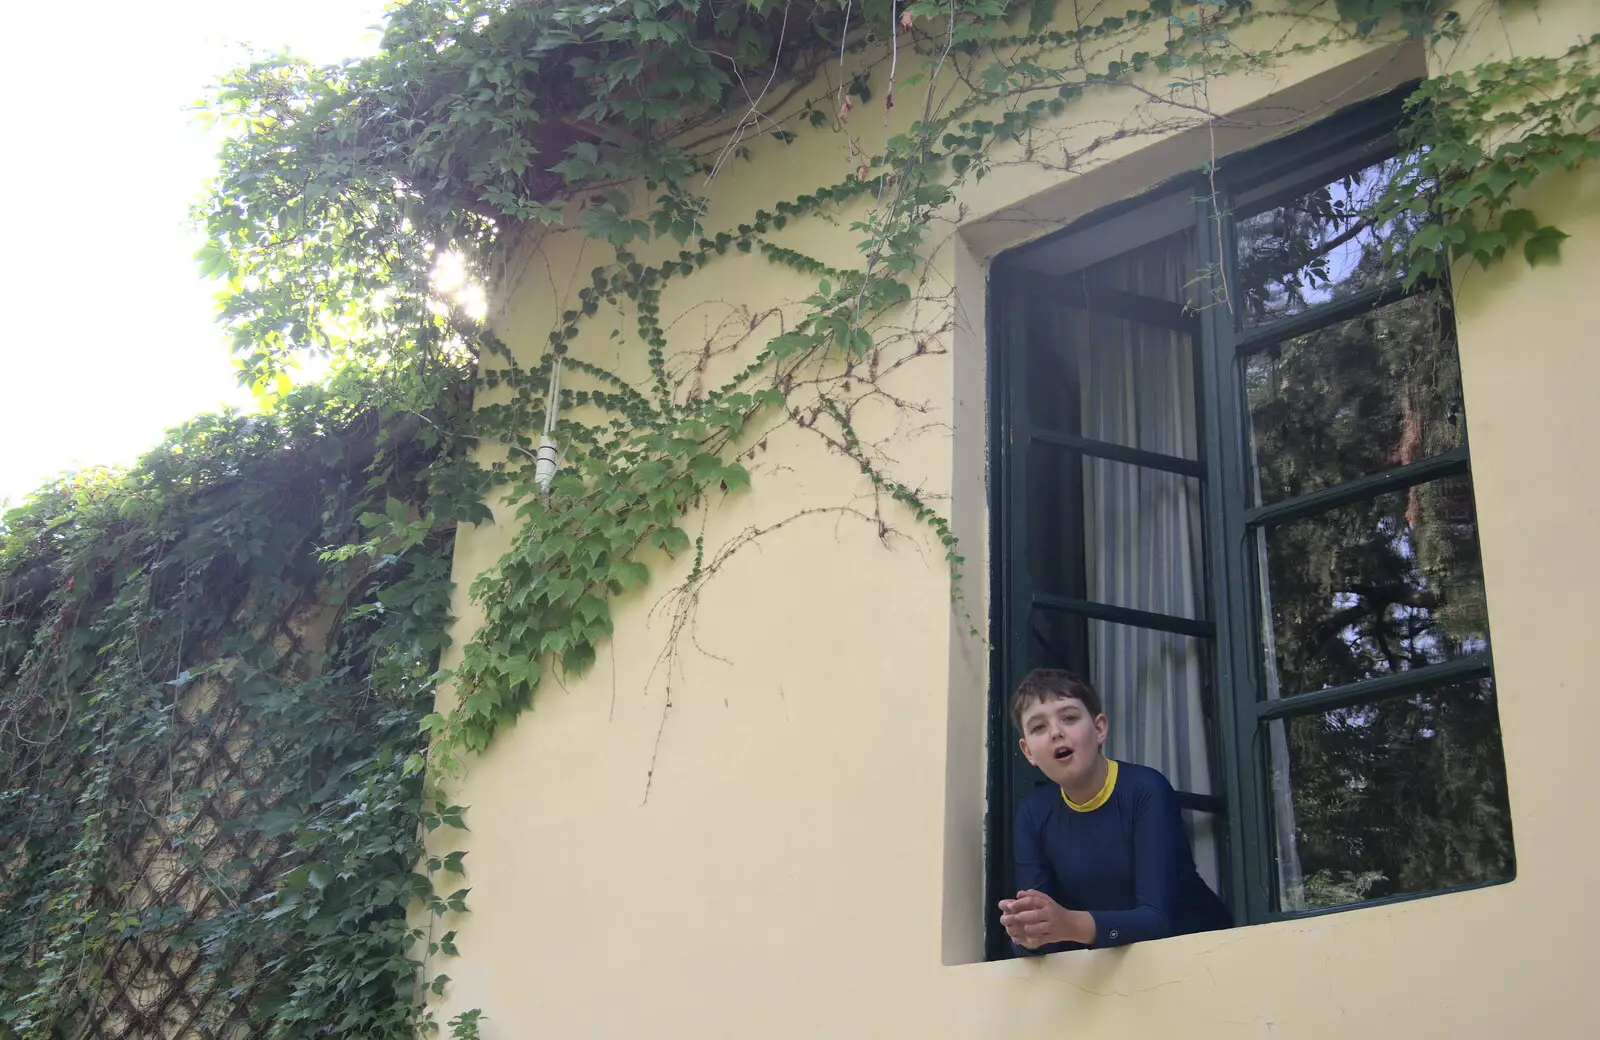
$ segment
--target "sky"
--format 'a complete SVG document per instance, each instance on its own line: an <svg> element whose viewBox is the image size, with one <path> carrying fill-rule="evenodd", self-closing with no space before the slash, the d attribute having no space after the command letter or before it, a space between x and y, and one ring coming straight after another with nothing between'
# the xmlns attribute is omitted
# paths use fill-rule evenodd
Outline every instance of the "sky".
<svg viewBox="0 0 1600 1040"><path fill-rule="evenodd" d="M226 340L214 320L216 287L200 279L192 256L200 242L187 217L215 166L221 131L203 129L191 108L211 82L255 53L286 50L325 63L374 53L385 0L161 0L148 4L84 0L63 20L61 10L38 4L8 19L13 41L0 68L0 96L10 98L0 155L0 201L6 240L0 256L0 506L17 504L34 488L69 468L130 463L175 424L226 403L249 408L250 395L238 385Z"/></svg>

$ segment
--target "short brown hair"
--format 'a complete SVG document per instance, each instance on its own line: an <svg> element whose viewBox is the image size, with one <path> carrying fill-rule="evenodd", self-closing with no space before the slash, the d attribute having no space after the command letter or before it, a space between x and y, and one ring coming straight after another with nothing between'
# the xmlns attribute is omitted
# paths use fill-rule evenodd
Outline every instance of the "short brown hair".
<svg viewBox="0 0 1600 1040"><path fill-rule="evenodd" d="M1022 726L1022 714L1035 704L1060 699L1078 699L1092 717L1104 714L1100 696L1087 680L1068 670L1037 668L1026 675L1012 695L1009 704L1009 716L1020 733Z"/></svg>

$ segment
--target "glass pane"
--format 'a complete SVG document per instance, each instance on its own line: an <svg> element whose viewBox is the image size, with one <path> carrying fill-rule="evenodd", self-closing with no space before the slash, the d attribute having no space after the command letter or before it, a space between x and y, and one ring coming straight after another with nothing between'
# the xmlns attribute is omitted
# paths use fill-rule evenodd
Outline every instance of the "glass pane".
<svg viewBox="0 0 1600 1040"><path fill-rule="evenodd" d="M1272 629L1266 642L1265 674L1267 697L1289 696L1408 670L1487 649L1489 640L1477 530L1470 480L1454 478L1426 483L1267 530L1260 535L1267 601L1264 613Z"/></svg>
<svg viewBox="0 0 1600 1040"><path fill-rule="evenodd" d="M1181 812L1199 873L1213 892L1220 894L1224 891L1221 873L1220 836L1224 828L1220 819L1214 813L1186 809Z"/></svg>
<svg viewBox="0 0 1600 1040"><path fill-rule="evenodd" d="M1051 306L1042 312L1031 352L1029 386L1031 423L1038 428L1190 459L1198 458L1194 348L1188 334L1104 314ZM1191 234L1173 236L1064 278L1080 279L1092 297L1099 288L1177 303L1186 302L1194 275Z"/></svg>
<svg viewBox="0 0 1600 1040"><path fill-rule="evenodd" d="M1395 156L1329 179L1289 198L1241 216L1236 220L1236 251L1239 306L1242 323L1248 327L1272 321L1386 281L1392 275L1386 269L1386 247L1397 247L1421 226L1422 216L1408 214L1396 221L1378 224L1365 215L1392 180L1408 175L1400 158Z"/></svg>
<svg viewBox="0 0 1600 1040"><path fill-rule="evenodd" d="M1462 444L1465 424L1453 319L1442 292L1426 292L1286 341L1246 359L1244 377L1251 422L1256 502L1268 503L1348 482L1356 478L1446 452Z"/></svg>
<svg viewBox="0 0 1600 1040"><path fill-rule="evenodd" d="M1058 310L1053 320L1054 343L1035 367L1031 387L1033 424L1038 428L1189 459L1199 458L1193 347L1186 334L1079 311Z"/></svg>
<svg viewBox="0 0 1600 1040"><path fill-rule="evenodd" d="M1038 591L1186 618L1205 617L1201 485L1199 479L1093 457L1039 443L1031 456L1029 498L1030 561L1034 586Z"/></svg>
<svg viewBox="0 0 1600 1040"><path fill-rule="evenodd" d="M1054 612L1037 611L1034 618L1035 666L1065 668L1087 676L1101 695L1109 726L1106 753L1114 758L1143 764L1161 771L1176 789L1202 794L1213 793L1209 764L1209 732L1211 715L1210 646L1206 640Z"/></svg>
<svg viewBox="0 0 1600 1040"><path fill-rule="evenodd" d="M1206 612L1203 580L1202 501L1199 479L1097 458L1082 459L1084 486L1086 557L1085 597L1098 602L1188 618L1203 617Z"/></svg>
<svg viewBox="0 0 1600 1040"><path fill-rule="evenodd" d="M1485 679L1269 724L1280 905L1285 910L1304 910L1509 878L1513 871L1513 848L1499 727L1492 680Z"/></svg>

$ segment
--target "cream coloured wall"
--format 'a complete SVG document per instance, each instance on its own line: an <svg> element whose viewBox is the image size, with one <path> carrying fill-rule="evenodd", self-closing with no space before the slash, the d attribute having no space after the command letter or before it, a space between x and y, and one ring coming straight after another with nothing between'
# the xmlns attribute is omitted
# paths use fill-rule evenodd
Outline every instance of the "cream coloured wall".
<svg viewBox="0 0 1600 1040"><path fill-rule="evenodd" d="M699 596L694 635L670 658L671 588L684 579L689 561L652 560L653 583L617 604L616 635L588 676L543 688L533 709L466 770L457 798L468 806L472 913L451 922L464 955L440 966L454 978L438 1013L482 1007L485 1037L993 1037L998 1035L1243 1037L1595 1035L1587 988L1596 912L1590 868L1600 850L1600 817L1587 801L1600 782L1600 759L1586 747L1600 717L1587 677L1587 604L1600 581L1600 497L1581 464L1600 442L1600 411L1587 406L1600 366L1587 306L1600 272L1600 172L1550 178L1530 202L1571 234L1560 266L1528 270L1517 261L1460 278L1458 320L1516 840L1518 879L1505 886L1306 920L1024 962L980 963L985 657L968 621L985 617L984 276L996 251L1191 166L1213 146L1210 132L1180 125L1098 155L1106 164L1072 175L1026 163L1003 165L949 209L918 309L878 335L889 350L927 349L887 381L918 413L862 405L863 434L883 445L897 477L941 496L966 552L965 615L953 610L939 549L890 504L883 539L861 475L792 424L774 431L752 463L753 490L710 504L702 520L708 556L750 531L788 522L736 552ZM1290 126L1266 112L1310 114L1433 68L1478 61L1493 48L1551 52L1600 23L1588 0L1550 0L1474 36L1471 55L1383 49L1315 53L1273 76L1218 81L1211 103L1245 117L1215 145L1222 152ZM812 291L814 281L744 257L724 259L670 289L661 307L687 374L704 344L775 333L780 310ZM599 254L576 233L552 232L516 256L500 289L499 331L530 361ZM835 140L802 140L787 150L764 144L758 164L731 167L713 187L713 224L838 178L853 166ZM842 266L855 265L857 235L841 224L809 219L785 230L781 242ZM462 532L455 567L460 583L494 563L511 534L505 525ZM580 339L578 354L638 374L636 343ZM476 617L462 599L463 636ZM860 117L857 133L888 133Z"/></svg>

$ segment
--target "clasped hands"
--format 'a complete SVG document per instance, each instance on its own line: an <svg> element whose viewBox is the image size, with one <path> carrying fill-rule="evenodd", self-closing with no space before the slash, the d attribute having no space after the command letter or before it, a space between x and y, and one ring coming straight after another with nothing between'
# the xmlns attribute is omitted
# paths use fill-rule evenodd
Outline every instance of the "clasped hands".
<svg viewBox="0 0 1600 1040"><path fill-rule="evenodd" d="M1051 943L1072 942L1088 945L1093 944L1096 929L1093 917L1087 912L1064 908L1046 893L1031 889L1020 891L1014 900L1000 900L1001 923L1011 940L1023 948L1034 949Z"/></svg>

